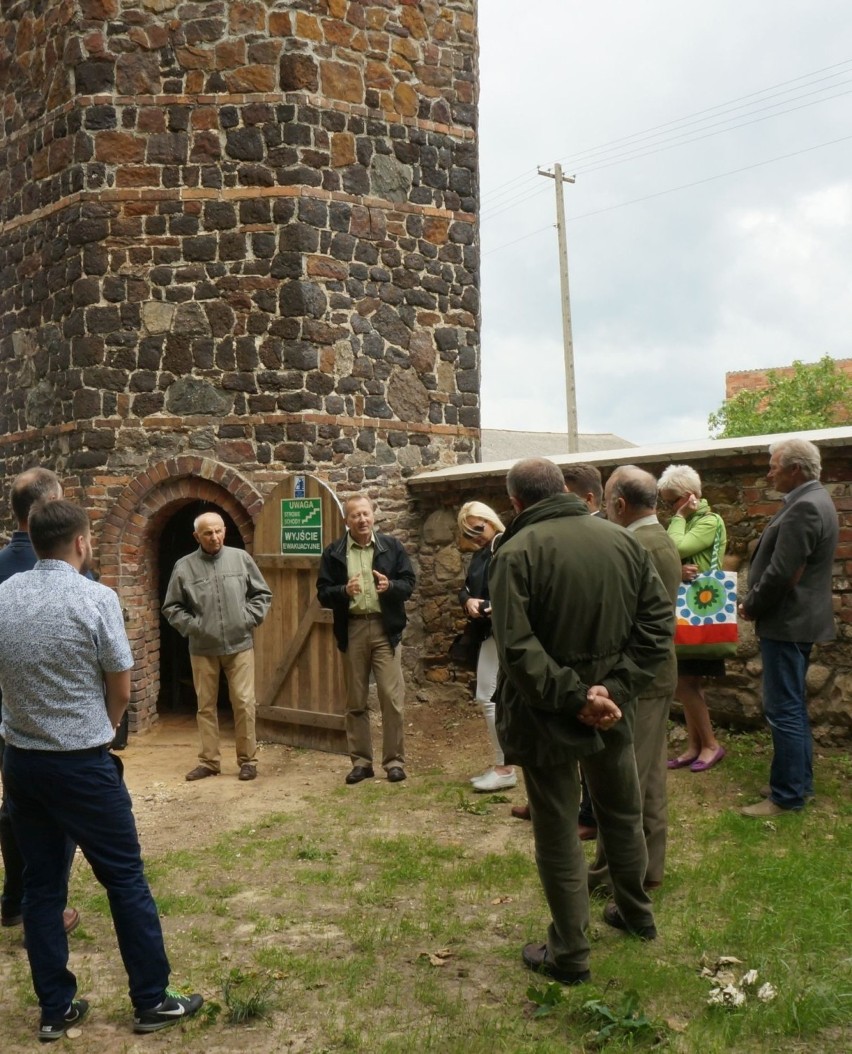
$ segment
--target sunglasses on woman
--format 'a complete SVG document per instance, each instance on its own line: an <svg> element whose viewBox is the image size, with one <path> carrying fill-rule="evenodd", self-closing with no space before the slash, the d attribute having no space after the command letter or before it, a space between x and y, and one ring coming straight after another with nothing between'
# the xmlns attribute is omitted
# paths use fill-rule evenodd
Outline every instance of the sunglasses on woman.
<svg viewBox="0 0 852 1054"><path fill-rule="evenodd" d="M475 539L481 536L485 532L486 524L472 525L465 523L462 527L462 532L464 536L471 539Z"/></svg>

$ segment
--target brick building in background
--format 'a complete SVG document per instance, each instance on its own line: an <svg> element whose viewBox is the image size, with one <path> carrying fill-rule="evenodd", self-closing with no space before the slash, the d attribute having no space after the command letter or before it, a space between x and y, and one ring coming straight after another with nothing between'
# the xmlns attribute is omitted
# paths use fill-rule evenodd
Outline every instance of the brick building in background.
<svg viewBox="0 0 852 1054"><path fill-rule="evenodd" d="M121 597L136 658L130 725L143 729L155 719L160 691L161 631L158 612L164 578L200 507L217 507L227 519L232 543L250 545L262 499L286 471L314 472L340 493L365 487L378 495L404 537L413 524L404 479L416 470L474 460L479 428L479 344L476 0L241 0L2 0L0 72L3 112L0 155L0 458L6 479L34 463L51 467L92 511L101 576ZM3 489L2 521L11 528L7 484Z"/></svg>
<svg viewBox="0 0 852 1054"><path fill-rule="evenodd" d="M725 376L725 399L730 400L741 392L765 388L769 383L769 373L773 374L780 379L789 377L794 374L794 368L790 366L727 372ZM835 359L836 368L852 380L852 359ZM852 408L846 406L837 408L840 412L837 422L839 424L852 422Z"/></svg>

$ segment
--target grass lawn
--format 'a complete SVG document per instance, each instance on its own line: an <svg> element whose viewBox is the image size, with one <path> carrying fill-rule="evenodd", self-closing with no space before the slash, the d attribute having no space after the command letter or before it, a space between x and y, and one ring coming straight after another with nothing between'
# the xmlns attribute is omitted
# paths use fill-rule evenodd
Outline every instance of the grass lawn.
<svg viewBox="0 0 852 1054"><path fill-rule="evenodd" d="M230 833L218 834L214 816L186 848L145 855L149 877L161 911L176 986L204 993L208 1008L193 1022L149 1038L130 1034L125 984L103 892L83 862L74 867L71 900L84 916L72 943L72 965L93 1010L79 1038L60 1041L88 1052L173 1051L331 1052L484 1054L667 1048L675 1052L839 1052L852 1050L851 759L840 753L817 760L817 800L804 811L769 822L741 818L735 806L754 800L767 775L768 745L764 735L728 735L726 761L708 774L670 773L670 863L664 887L654 894L660 939L642 945L603 924L601 900L592 905L592 983L574 989L553 986L522 968L519 953L525 941L543 940L547 918L533 859L529 825L510 818L507 800L473 795L462 779L438 765L396 787L378 780L347 789L340 781L310 791L306 806L296 813L274 812ZM33 1049L37 1012L20 940L4 933L0 947L0 1033L4 1054ZM707 1006L713 980L701 974L725 955L741 961L728 966L736 980L751 968L759 978L744 1006L733 1009ZM763 1003L753 993L766 981L778 991L775 1000Z"/></svg>

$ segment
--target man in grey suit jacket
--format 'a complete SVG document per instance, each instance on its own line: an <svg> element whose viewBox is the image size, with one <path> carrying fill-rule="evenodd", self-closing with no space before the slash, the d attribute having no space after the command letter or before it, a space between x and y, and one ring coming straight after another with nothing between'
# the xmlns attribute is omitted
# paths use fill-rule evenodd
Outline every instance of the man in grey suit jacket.
<svg viewBox="0 0 852 1054"><path fill-rule="evenodd" d="M763 802L739 810L746 816L765 817L801 809L813 794L812 737L807 707L806 675L813 643L834 640L835 628L832 601L832 568L838 537L838 516L830 495L819 481L821 466L819 449L806 439L784 439L770 446L770 466L767 475L770 485L784 496L782 508L770 520L752 556L746 597L740 607L741 617L755 621L763 664L763 706L773 739L773 756L770 772L769 794Z"/></svg>

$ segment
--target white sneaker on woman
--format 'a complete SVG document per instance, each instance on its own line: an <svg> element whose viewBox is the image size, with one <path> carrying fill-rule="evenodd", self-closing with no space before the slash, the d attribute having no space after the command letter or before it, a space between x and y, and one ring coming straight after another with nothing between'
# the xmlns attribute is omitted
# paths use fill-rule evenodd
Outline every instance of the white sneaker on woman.
<svg viewBox="0 0 852 1054"><path fill-rule="evenodd" d="M469 782L472 784L475 784L480 781L487 778L494 772L494 768L492 768L480 774L469 778Z"/></svg>
<svg viewBox="0 0 852 1054"><path fill-rule="evenodd" d="M513 771L507 774L499 774L495 770L491 770L490 772L473 782L473 787L476 792L492 792L505 789L511 789L517 785L517 774Z"/></svg>

